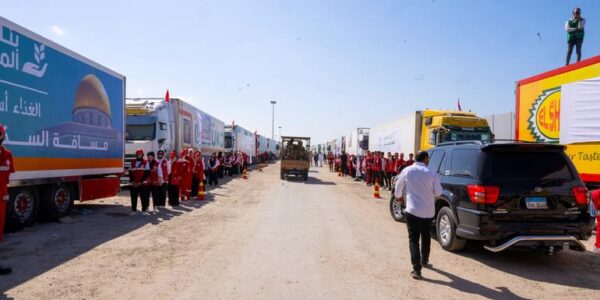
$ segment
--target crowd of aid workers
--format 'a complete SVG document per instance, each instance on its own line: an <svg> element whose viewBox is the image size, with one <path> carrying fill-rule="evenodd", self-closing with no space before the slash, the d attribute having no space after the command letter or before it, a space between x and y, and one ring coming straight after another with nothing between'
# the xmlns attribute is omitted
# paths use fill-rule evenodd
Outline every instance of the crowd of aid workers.
<svg viewBox="0 0 600 300"><path fill-rule="evenodd" d="M222 155L222 153L213 153L206 162L200 150L186 149L179 153L172 151L167 157L162 149L155 153L151 151L145 154L140 148L136 152L136 158L132 159L129 171L131 204L131 215L137 215L138 198L141 202L141 214L146 215L159 212L167 203L171 206L178 206L180 201L195 200L203 200L205 185L217 186L220 178L242 174L248 167L249 155L240 151ZM152 197L152 211L149 211L150 203Z"/></svg>

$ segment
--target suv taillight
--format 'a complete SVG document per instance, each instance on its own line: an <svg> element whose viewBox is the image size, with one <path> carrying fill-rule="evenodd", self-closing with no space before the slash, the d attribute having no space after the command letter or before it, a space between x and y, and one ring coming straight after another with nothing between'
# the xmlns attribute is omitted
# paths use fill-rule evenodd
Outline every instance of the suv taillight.
<svg viewBox="0 0 600 300"><path fill-rule="evenodd" d="M483 204L495 204L499 196L500 188L495 186L467 185L467 189L470 200L474 203Z"/></svg>
<svg viewBox="0 0 600 300"><path fill-rule="evenodd" d="M588 190L586 187L580 186L578 186L571 189L572 193L574 196L578 204L585 205L589 204L589 199L587 194Z"/></svg>

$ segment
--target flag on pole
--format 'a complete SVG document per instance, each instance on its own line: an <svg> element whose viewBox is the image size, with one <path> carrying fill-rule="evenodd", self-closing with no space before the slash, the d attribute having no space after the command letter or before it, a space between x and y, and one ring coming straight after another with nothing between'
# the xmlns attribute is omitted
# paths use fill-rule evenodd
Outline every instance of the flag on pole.
<svg viewBox="0 0 600 300"><path fill-rule="evenodd" d="M165 96L165 102L169 102L170 101L169 90L167 89Z"/></svg>
<svg viewBox="0 0 600 300"><path fill-rule="evenodd" d="M458 111L462 111L462 110L460 102L460 98L458 98Z"/></svg>

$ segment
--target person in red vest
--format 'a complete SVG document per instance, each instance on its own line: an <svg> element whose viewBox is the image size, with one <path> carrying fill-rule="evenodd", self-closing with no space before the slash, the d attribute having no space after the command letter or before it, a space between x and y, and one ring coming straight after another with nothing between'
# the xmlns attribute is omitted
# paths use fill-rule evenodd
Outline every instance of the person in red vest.
<svg viewBox="0 0 600 300"><path fill-rule="evenodd" d="M194 169L194 176L196 180L195 184L198 186L193 190L196 192L193 196L193 197L197 198L199 191L199 184L204 181L204 163L202 155L200 151L196 151L194 155L195 166Z"/></svg>
<svg viewBox="0 0 600 300"><path fill-rule="evenodd" d="M144 160L144 153L142 149L136 149L136 158L131 161L131 166L129 170L129 174L131 185L130 191L131 201L132 216L137 213L137 200L139 195L142 206L142 215L148 215L147 211L149 203L149 193L148 189L149 185L148 178L148 170L149 172L148 164L146 160Z"/></svg>
<svg viewBox="0 0 600 300"><path fill-rule="evenodd" d="M373 164L372 168L374 176L374 184L375 182L375 178L377 181L380 185L384 185L383 178L383 160L381 156L381 152L376 152L373 160Z"/></svg>
<svg viewBox="0 0 600 300"><path fill-rule="evenodd" d="M365 160L366 182L367 186L369 186L373 184L373 162L374 164L373 157L373 153L369 151L367 152L367 156Z"/></svg>
<svg viewBox="0 0 600 300"><path fill-rule="evenodd" d="M249 157L246 152L243 152L242 155L243 162L242 165L242 173L243 171L243 170L247 170L249 159Z"/></svg>
<svg viewBox="0 0 600 300"><path fill-rule="evenodd" d="M179 192L181 200L181 201L185 201L186 199L186 190L189 185L186 184L188 179L191 181L190 164L186 157L188 152L187 153L187 149L181 152L178 160L179 166L180 176L181 178L179 182Z"/></svg>
<svg viewBox="0 0 600 300"><path fill-rule="evenodd" d="M389 190L393 189L391 187L391 178L396 175L395 174L395 168L396 170L395 164L396 160L394 156L392 156L391 152L388 152L387 156L385 159L385 178L386 186Z"/></svg>
<svg viewBox="0 0 600 300"><path fill-rule="evenodd" d="M188 172L186 173L186 177L184 178L185 182L184 181L185 187L185 196L187 200L191 199L192 186L193 182L194 166L195 165L193 157L195 151L191 148L189 148L185 157L185 158L188 162Z"/></svg>
<svg viewBox="0 0 600 300"><path fill-rule="evenodd" d="M264 163L269 163L269 155L267 151L265 150L264 154L263 152L263 157Z"/></svg>
<svg viewBox="0 0 600 300"><path fill-rule="evenodd" d="M406 162L404 158L404 153L400 153L399 156L396 161L396 173L399 175L406 166Z"/></svg>
<svg viewBox="0 0 600 300"><path fill-rule="evenodd" d="M414 164L414 157L413 153L411 153L409 154L409 158L406 162L406 166L410 166Z"/></svg>
<svg viewBox="0 0 600 300"><path fill-rule="evenodd" d="M160 181L159 194L158 193L159 198L158 207L165 207L167 194L168 174L168 160L164 156L164 150L161 149L157 151L157 161L159 165L158 171L159 181Z"/></svg>
<svg viewBox="0 0 600 300"><path fill-rule="evenodd" d="M596 211L596 241L594 247L594 253L599 254L600 254L600 189L598 189L591 192L591 200L593 203L595 207Z"/></svg>
<svg viewBox="0 0 600 300"><path fill-rule="evenodd" d="M10 201L8 190L8 186L10 178L10 174L15 172L13 159L11 151L10 151L2 145L5 139L6 133L4 126L0 124L0 199L0 243L3 239L4 227L6 216L6 206ZM0 275L6 275L12 273L12 269L7 267L0 266Z"/></svg>
<svg viewBox="0 0 600 300"><path fill-rule="evenodd" d="M161 183L159 175L159 170L160 166L157 160L155 160L155 155L153 151L147 152L149 174L148 179L150 184L149 186L149 190L152 197L153 210L153 214L159 213L159 209L160 195L159 197Z"/></svg>
<svg viewBox="0 0 600 300"><path fill-rule="evenodd" d="M175 151L170 152L170 158L168 164L168 188L167 186L168 194L168 201L170 206L179 206L179 187L182 177L182 168L178 159Z"/></svg>
<svg viewBox="0 0 600 300"><path fill-rule="evenodd" d="M333 172L334 170L334 155L330 152L329 151L328 158L328 162L330 171Z"/></svg>

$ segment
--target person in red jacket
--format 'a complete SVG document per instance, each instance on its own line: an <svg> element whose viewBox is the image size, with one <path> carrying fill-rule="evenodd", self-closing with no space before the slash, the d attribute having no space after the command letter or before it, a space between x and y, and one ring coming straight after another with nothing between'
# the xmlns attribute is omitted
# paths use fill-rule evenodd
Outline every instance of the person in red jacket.
<svg viewBox="0 0 600 300"><path fill-rule="evenodd" d="M413 153L411 153L409 154L409 158L406 162L406 166L410 166L414 164L414 157Z"/></svg>
<svg viewBox="0 0 600 300"><path fill-rule="evenodd" d="M367 186L369 186L373 184L373 166L374 162L373 153L369 151L367 152L367 156L365 160L366 182Z"/></svg>
<svg viewBox="0 0 600 300"><path fill-rule="evenodd" d="M383 159L381 156L381 152L377 151L379 152L375 152L375 156L373 159L373 165L371 168L373 171L373 175L374 179L373 180L373 184L375 184L375 179L380 185L384 185L383 178Z"/></svg>
<svg viewBox="0 0 600 300"><path fill-rule="evenodd" d="M168 201L170 206L179 206L179 187L182 177L182 168L178 159L177 160L177 155L175 151L170 152L170 158L167 166L168 168L168 184L167 188L168 192Z"/></svg>
<svg viewBox="0 0 600 300"><path fill-rule="evenodd" d="M598 189L591 192L591 199L595 207L596 211L596 241L594 247L594 253L599 254L600 254L600 189Z"/></svg>
<svg viewBox="0 0 600 300"><path fill-rule="evenodd" d="M137 200L139 195L142 206L142 215L148 215L147 211L149 203L149 193L148 186L149 188L148 175L148 164L146 160L144 160L144 153L142 149L136 149L136 158L131 161L131 166L129 170L129 174L131 185L130 191L131 201L132 216L137 213Z"/></svg>
<svg viewBox="0 0 600 300"><path fill-rule="evenodd" d="M160 166L158 162L155 158L155 155L153 151L147 153L149 173L148 178L150 184L149 186L149 190L152 197L152 201L153 207L152 213L155 214L159 212L160 200L160 195L159 197L161 183L161 179L159 175L159 170Z"/></svg>
<svg viewBox="0 0 600 300"><path fill-rule="evenodd" d="M158 174L160 183L159 192L158 197L159 195L158 207L164 207L166 203L167 192L168 174L168 160L164 156L164 150L161 149L157 151L157 161L159 166L158 170Z"/></svg>
<svg viewBox="0 0 600 300"><path fill-rule="evenodd" d="M196 193L191 196L195 197L195 199L198 195L199 191L199 184L204 181L204 163L202 155L200 151L196 151L194 155L194 159L195 163L194 172L195 183L197 186L194 190Z"/></svg>
<svg viewBox="0 0 600 300"><path fill-rule="evenodd" d="M5 139L6 134L4 126L0 124L0 243L3 239L3 234L6 215L6 206L10 201L8 190L8 186L10 178L10 174L14 173L15 171L13 159L11 151L10 151L2 145ZM0 266L0 275L6 275L12 273L12 269L7 267Z"/></svg>
<svg viewBox="0 0 600 300"><path fill-rule="evenodd" d="M397 157L396 166L396 173L399 174L401 173L403 169L407 166L406 162L404 158L404 153L400 153L398 159Z"/></svg>
<svg viewBox="0 0 600 300"><path fill-rule="evenodd" d="M185 201L187 196L189 200L189 195L191 192L191 185L192 175L191 168L192 166L187 158L188 154L187 148L180 153L179 161L178 159L179 164L181 179L179 182L179 190L181 201ZM189 180L189 185L188 183ZM189 188L189 193L188 191Z"/></svg>

